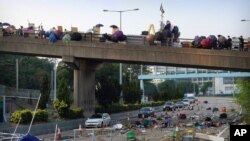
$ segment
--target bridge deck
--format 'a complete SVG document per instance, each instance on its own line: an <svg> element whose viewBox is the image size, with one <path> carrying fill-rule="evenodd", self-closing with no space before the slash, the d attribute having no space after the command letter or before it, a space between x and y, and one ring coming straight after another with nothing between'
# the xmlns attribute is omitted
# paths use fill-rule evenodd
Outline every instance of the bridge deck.
<svg viewBox="0 0 250 141"><path fill-rule="evenodd" d="M49 41L45 39L39 39L10 36L11 37L0 37L0 52L5 53L9 53L31 55L35 56L56 57L71 56L75 58L82 59L87 59L97 61L105 61L127 63L162 65L173 66L190 67L212 69L234 70L245 71L250 71L250 52L244 52L224 50L211 50L188 48L179 48L159 46L155 46L132 44L108 43L103 43L96 41L91 42L86 40L80 41L71 41L69 45L67 45L59 41L53 44L49 43Z"/></svg>

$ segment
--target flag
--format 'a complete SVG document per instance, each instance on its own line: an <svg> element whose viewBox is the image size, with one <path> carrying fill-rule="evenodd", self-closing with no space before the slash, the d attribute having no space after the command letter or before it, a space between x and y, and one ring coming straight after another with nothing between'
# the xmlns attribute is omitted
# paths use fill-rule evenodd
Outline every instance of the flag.
<svg viewBox="0 0 250 141"><path fill-rule="evenodd" d="M163 8L163 7L161 3L160 10L162 13L166 13L165 12Z"/></svg>

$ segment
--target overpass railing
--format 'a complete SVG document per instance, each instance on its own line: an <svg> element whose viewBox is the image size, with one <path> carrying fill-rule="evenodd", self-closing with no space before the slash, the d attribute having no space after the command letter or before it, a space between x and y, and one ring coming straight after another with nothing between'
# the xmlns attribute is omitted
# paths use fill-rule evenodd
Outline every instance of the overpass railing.
<svg viewBox="0 0 250 141"><path fill-rule="evenodd" d="M128 44L141 45L145 45L149 46L149 44L146 39L146 35L125 35L127 36L127 40L125 42L121 42L119 43ZM171 42L171 45L169 45L173 47L186 48L190 48L194 46L192 45L193 39L187 38L186 38L179 38L177 42ZM97 34L93 33L89 32L91 33L80 33L82 37L82 41L96 42L100 42L100 37L102 37L102 34ZM34 30L34 32L28 33L27 37L36 38L41 38L39 32L41 31L37 30ZM232 40L232 45L234 45L236 46L231 49L233 50L239 50L239 43L240 42ZM249 39L245 39L244 42L244 46L245 48L249 48L248 50L250 50L250 40ZM20 36L20 33L16 32L13 33L5 36ZM155 45L158 46L167 46L165 45L160 43L159 41L155 41ZM0 37L3 36L3 33L0 33ZM64 32L65 34L68 33L73 33L71 32Z"/></svg>

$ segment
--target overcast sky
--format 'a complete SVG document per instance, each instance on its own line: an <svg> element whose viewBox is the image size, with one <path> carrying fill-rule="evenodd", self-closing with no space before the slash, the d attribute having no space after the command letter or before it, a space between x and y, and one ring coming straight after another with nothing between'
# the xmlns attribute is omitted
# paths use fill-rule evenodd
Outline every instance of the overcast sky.
<svg viewBox="0 0 250 141"><path fill-rule="evenodd" d="M164 17L164 21L169 20L180 29L182 38L192 38L196 35L203 35L207 36L211 34L217 35L218 34L236 36L243 35L245 38L250 36L250 21L241 22L241 19L246 19L250 20L250 0L56 0L0 0L0 22L8 22L18 27L22 25L27 28L28 21L34 23L37 27L41 22L46 30L54 26L61 25L69 30L71 26L76 26L81 31L86 31L90 28L101 22L104 26L101 30L102 33L111 32L110 25L115 24L120 26L119 13L111 12L103 12L103 9L114 10L125 10L139 8L139 11L126 12L122 14L122 28L125 34L129 34L140 35L142 30L147 30L150 24L154 24L157 31L159 29L160 21L160 5L162 4L165 11Z"/></svg>

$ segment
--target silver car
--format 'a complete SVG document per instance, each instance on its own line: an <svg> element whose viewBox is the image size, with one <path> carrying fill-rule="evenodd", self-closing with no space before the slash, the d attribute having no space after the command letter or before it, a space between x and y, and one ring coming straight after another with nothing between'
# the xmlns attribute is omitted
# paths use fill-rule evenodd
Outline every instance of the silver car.
<svg viewBox="0 0 250 141"><path fill-rule="evenodd" d="M111 118L109 114L107 113L97 113L88 118L85 122L85 127L102 127L110 125Z"/></svg>

